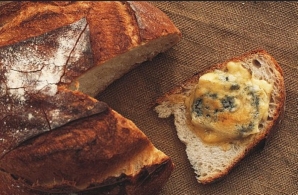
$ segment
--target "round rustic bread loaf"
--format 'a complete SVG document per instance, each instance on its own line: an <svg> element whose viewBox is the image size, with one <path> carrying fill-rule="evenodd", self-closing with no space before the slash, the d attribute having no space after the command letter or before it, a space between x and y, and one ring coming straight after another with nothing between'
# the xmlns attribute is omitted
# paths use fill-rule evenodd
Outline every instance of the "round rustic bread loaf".
<svg viewBox="0 0 298 195"><path fill-rule="evenodd" d="M29 194L68 193L75 192L79 194L154 194L158 192L169 177L173 169L173 163L169 157L155 147L141 130L131 121L115 111L106 104L93 98L111 83L139 64L170 48L180 40L181 33L163 12L146 2L110 2L12 2L0 6L0 149L0 193L20 195Z"/></svg>

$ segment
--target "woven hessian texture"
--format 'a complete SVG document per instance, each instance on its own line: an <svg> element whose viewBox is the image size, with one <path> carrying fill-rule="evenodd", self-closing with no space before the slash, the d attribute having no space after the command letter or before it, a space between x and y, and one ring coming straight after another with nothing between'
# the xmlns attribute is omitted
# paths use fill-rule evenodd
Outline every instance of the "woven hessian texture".
<svg viewBox="0 0 298 195"><path fill-rule="evenodd" d="M156 146L170 156L175 164L175 169L169 180L162 190L161 195L172 195L259 194L273 195L288 194L298 194L298 76L298 2L199 2L195 1L189 2L176 2L151 2L167 14L181 31L184 38L177 45L168 51L159 55L149 62L145 62L108 87L98 98L108 103L111 107L136 123L145 133ZM203 69L232 57L237 56L255 49L264 49L276 59L284 71L287 97L285 116L282 124L269 141L264 149L251 155L243 160L225 179L217 183L205 186L196 183L195 175L186 156L184 143L179 142L173 122L173 118L160 119L153 110L152 104L157 98L197 72Z"/></svg>

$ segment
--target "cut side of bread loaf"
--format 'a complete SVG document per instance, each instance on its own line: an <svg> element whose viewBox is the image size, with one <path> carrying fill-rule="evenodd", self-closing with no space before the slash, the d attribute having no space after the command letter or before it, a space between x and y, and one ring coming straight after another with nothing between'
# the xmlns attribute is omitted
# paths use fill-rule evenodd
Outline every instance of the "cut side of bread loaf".
<svg viewBox="0 0 298 195"><path fill-rule="evenodd" d="M0 6L0 190L2 195L20 195L67 194L74 193L80 195L128 194L132 195L143 194L157 194L170 176L174 166L170 157L156 148L148 138L133 122L111 108L105 103L93 98L115 80L137 65L170 48L180 40L181 33L164 13L147 2L52 2L12 2Z"/></svg>
<svg viewBox="0 0 298 195"><path fill-rule="evenodd" d="M285 90L283 73L281 68L273 57L263 50L257 50L229 60L223 63L215 65L203 71L199 72L179 86L176 87L157 100L157 104L155 110L160 118L166 118L174 114L174 121L179 139L186 145L186 153L195 173L196 178L199 183L206 184L211 183L220 179L227 175L237 163L238 163L257 147L263 144L273 130L281 121L285 104ZM240 62L242 66L252 72L257 79L264 80L273 85L273 89L271 93L271 97L269 105L269 111L267 119L261 122L258 127L260 132L238 140L229 142L227 148L219 144L212 144L204 142L196 133L190 129L187 119L187 108L185 102L185 97L189 97L197 84L200 77L205 74L217 70L221 70L225 71L227 65L229 61Z"/></svg>

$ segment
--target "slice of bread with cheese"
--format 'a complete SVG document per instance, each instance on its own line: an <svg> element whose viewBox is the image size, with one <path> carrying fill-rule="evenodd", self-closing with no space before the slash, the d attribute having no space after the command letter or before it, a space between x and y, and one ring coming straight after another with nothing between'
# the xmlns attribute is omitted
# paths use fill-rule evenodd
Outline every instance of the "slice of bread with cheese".
<svg viewBox="0 0 298 195"><path fill-rule="evenodd" d="M174 115L174 121L179 139L186 145L186 151L189 161L193 168L198 182L204 184L211 183L220 179L227 175L237 163L247 156L252 150L263 144L273 130L281 121L285 104L285 87L284 83L283 72L281 68L273 57L263 50L256 50L242 55L213 66L196 74L179 86L176 87L158 99L155 109L159 117L164 118Z"/></svg>

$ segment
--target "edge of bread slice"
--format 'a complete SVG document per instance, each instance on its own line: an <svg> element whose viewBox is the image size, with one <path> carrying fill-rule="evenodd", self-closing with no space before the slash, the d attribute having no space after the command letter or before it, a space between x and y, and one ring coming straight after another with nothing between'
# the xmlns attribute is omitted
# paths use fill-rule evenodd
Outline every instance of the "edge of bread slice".
<svg viewBox="0 0 298 195"><path fill-rule="evenodd" d="M238 163L250 153L259 146L264 146L264 142L281 121L283 114L285 103L285 97L286 95L283 75L283 71L274 58L264 50L256 50L228 60L223 63L212 66L207 69L197 73L182 84L174 88L156 101L157 105L154 109L160 118L166 118L174 114L174 122L179 139L186 145L186 154L194 170L198 183L206 184L214 182L221 179L229 173L232 169ZM217 69L223 70L229 61L241 62L242 66L252 71L257 79L262 79L274 85L273 88L269 105L269 112L267 120L265 121L259 126L260 132L244 138L239 142L233 143L228 150L224 150L221 146L217 145L206 144L194 133L189 128L186 123L186 107L183 101L179 100L181 96L189 96L192 90L195 86L202 75L206 73L211 72Z"/></svg>

